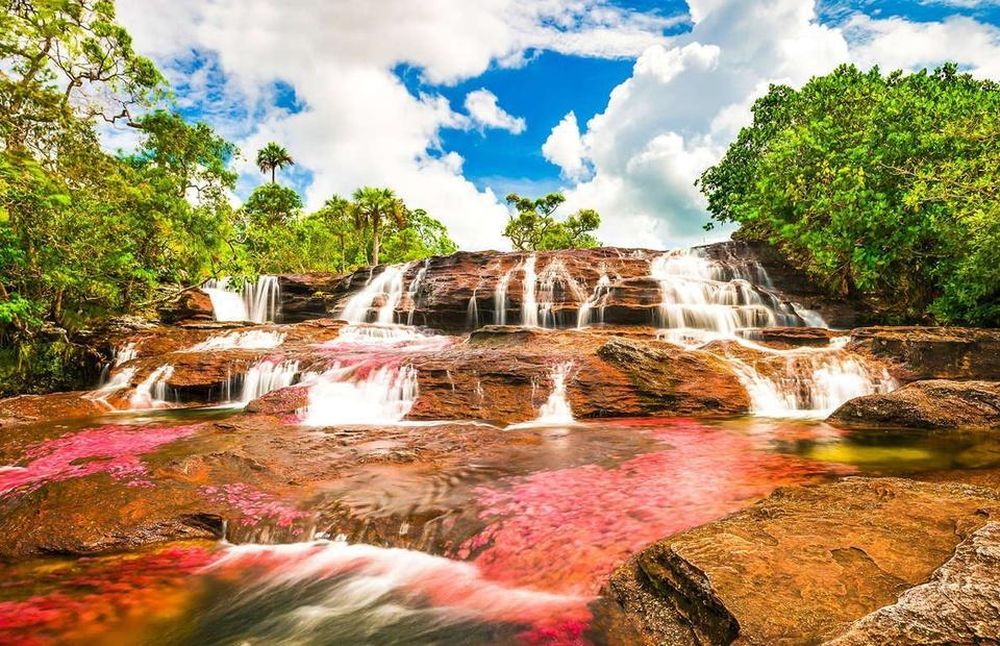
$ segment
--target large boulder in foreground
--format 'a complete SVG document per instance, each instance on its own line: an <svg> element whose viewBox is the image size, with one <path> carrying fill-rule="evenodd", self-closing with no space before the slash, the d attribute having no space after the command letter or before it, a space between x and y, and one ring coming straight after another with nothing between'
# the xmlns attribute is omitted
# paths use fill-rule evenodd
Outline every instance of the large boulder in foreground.
<svg viewBox="0 0 1000 646"><path fill-rule="evenodd" d="M881 646L887 644L898 646L928 646L934 644L970 646L1000 643L1000 523L990 522L960 544L953 557L936 571L928 582L905 591L894 604L884 607L855 622L843 636L833 641L830 646Z"/></svg>
<svg viewBox="0 0 1000 646"><path fill-rule="evenodd" d="M723 519L677 535L646 548L613 575L605 593L621 606L646 643L779 644L819 643L842 635L856 620L896 601L904 591L927 581L935 570L952 557L957 545L1000 514L1000 491L959 484L934 484L897 479L848 478L831 484L778 490L760 503ZM678 638L680 626L690 626L690 641Z"/></svg>
<svg viewBox="0 0 1000 646"><path fill-rule="evenodd" d="M1000 382L990 381L967 381L930 380L912 383L890 393L869 395L856 398L845 403L830 416L828 421L843 424L873 424L915 428L1000 427Z"/></svg>
<svg viewBox="0 0 1000 646"><path fill-rule="evenodd" d="M849 349L889 362L892 375L902 381L911 381L933 379L1000 379L1000 329L943 327L901 326L897 327L866 327L852 330Z"/></svg>

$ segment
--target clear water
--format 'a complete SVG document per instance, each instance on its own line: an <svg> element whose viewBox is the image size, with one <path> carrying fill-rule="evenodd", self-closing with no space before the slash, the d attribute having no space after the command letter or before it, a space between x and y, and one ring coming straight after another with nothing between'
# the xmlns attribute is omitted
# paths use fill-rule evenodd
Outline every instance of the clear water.
<svg viewBox="0 0 1000 646"><path fill-rule="evenodd" d="M591 603L613 568L645 545L676 532L711 521L764 497L778 486L816 482L848 474L915 475L955 469L971 470L1000 466L1000 440L983 433L841 430L819 422L746 418L717 422L648 419L605 421L522 430L517 440L478 456L474 462L433 470L381 463L360 467L324 490L322 496L290 493L285 503L314 517L319 534L310 542L281 545L178 543L136 553L88 559L52 558L3 567L0 589L0 643L176 644L267 644L598 643ZM169 411L110 417L99 424L181 424L232 414L221 411ZM94 421L36 427L25 432L36 441L93 432ZM374 440L364 447L372 451L388 450L392 441ZM4 439L0 453L8 463L17 450ZM380 546L358 542L358 536L381 536ZM322 432L290 424L282 433ZM326 432L375 433L360 427ZM345 509L354 521L342 523Z"/></svg>

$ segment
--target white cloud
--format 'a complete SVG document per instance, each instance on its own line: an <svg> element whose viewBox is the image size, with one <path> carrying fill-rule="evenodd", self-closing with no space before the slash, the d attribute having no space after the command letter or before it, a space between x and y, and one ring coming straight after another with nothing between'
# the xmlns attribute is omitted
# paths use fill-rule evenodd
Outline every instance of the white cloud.
<svg viewBox="0 0 1000 646"><path fill-rule="evenodd" d="M577 180L583 179L589 172L584 159L584 148L577 119L575 113L571 111L554 127L541 149L545 159L560 167L562 176L568 179Z"/></svg>
<svg viewBox="0 0 1000 646"><path fill-rule="evenodd" d="M355 2L351 0L304 0L290 4L266 0L119 0L119 15L132 34L137 48L173 70L173 78L188 85L185 91L197 95L199 79L176 61L208 55L226 92L202 92L200 105L208 106L210 116L244 150L243 184L259 181L250 159L257 147L270 140L280 141L295 156L297 173L312 172L312 181L306 191L306 206L316 207L333 192L345 193L363 184L392 185L411 205L423 207L447 224L455 240L466 249L508 245L500 236L508 211L490 190L479 191L461 172L462 156L442 149L439 133L443 128L477 126L522 131L525 122L502 111L490 92L472 93L465 104L470 116L458 113L438 94L413 96L392 70L401 63L418 68L423 79L432 84L451 84L480 75L492 65L513 67L525 64L533 51L544 49L583 56L632 58L651 45L663 41L662 30L674 20L620 10L601 0L460 0ZM305 109L292 113L273 106L273 86L277 80L291 85ZM217 97L223 104L214 115L212 105Z"/></svg>
<svg viewBox="0 0 1000 646"><path fill-rule="evenodd" d="M499 106L497 96L484 88L467 93L464 105L473 125L481 129L492 128L505 130L515 134L521 134L526 128L525 119L511 115Z"/></svg>
<svg viewBox="0 0 1000 646"><path fill-rule="evenodd" d="M696 243L706 239L702 226L708 220L704 201L694 183L704 169L719 160L741 127L750 123L752 102L766 93L771 82L799 86L814 75L826 73L842 62L854 62L865 68L877 63L885 69L912 69L953 60L980 76L1000 77L1000 30L966 17L954 17L938 22L915 23L901 18L877 19L855 13L837 27L819 24L813 0L773 0L767 3L738 0L689 0L691 16L695 23L691 32L646 49L634 65L632 76L611 91L606 108L587 123L585 132L576 141L567 135L564 121L554 128L543 151L547 159L565 168L592 167L592 173L568 190L567 210L591 205L602 213L603 225L598 235L606 244L661 246Z"/></svg>

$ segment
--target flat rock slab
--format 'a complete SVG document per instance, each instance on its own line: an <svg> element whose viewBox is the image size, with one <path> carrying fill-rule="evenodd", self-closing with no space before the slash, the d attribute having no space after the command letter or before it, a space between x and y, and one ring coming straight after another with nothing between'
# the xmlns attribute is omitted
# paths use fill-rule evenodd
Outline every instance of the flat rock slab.
<svg viewBox="0 0 1000 646"><path fill-rule="evenodd" d="M875 424L917 428L1000 427L1000 382L990 381L969 381L929 380L912 383L890 393L869 395L853 399L845 403L830 416L829 421L836 423L857 424Z"/></svg>
<svg viewBox="0 0 1000 646"><path fill-rule="evenodd" d="M902 381L910 381L932 379L996 379L1000 374L1000 330L981 328L900 326L858 328L851 331L850 349L890 363L893 376Z"/></svg>
<svg viewBox="0 0 1000 646"><path fill-rule="evenodd" d="M908 589L894 604L881 608L858 621L841 637L832 642L830 646L879 646L890 644L900 646L1000 644L1000 523L990 522L960 544L953 557L938 569L927 583Z"/></svg>
<svg viewBox="0 0 1000 646"><path fill-rule="evenodd" d="M848 478L838 482L810 487L781 489L754 506L723 519L651 545L613 575L605 593L620 604L651 642L670 643L677 633L677 617L692 627L693 639L701 643L776 644L817 643L840 636L855 621L884 606L895 603L901 593L928 580L935 569L952 557L958 544L1000 514L1000 491L967 485L923 483L893 478ZM673 618L658 624L647 608L654 597ZM645 592L635 593L636 577Z"/></svg>

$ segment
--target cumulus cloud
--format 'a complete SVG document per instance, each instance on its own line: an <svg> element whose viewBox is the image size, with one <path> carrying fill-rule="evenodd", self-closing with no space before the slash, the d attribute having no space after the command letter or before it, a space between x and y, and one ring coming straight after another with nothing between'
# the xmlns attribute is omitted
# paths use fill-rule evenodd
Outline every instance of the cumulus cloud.
<svg viewBox="0 0 1000 646"><path fill-rule="evenodd" d="M520 134L526 129L526 119L512 116L499 106L497 96L484 88L467 93L464 103L464 106L471 120L472 125L481 129L492 128L509 131L513 134Z"/></svg>
<svg viewBox="0 0 1000 646"><path fill-rule="evenodd" d="M568 179L575 180L583 179L589 172L584 159L584 147L575 113L571 111L553 128L549 136L542 146L542 153L546 160L560 167L562 176Z"/></svg>
<svg viewBox="0 0 1000 646"><path fill-rule="evenodd" d="M800 86L812 76L829 72L839 63L854 62L865 68L877 63L887 69L913 69L954 59L979 76L1000 77L1000 30L966 17L954 17L938 22L915 23L902 18L876 19L857 12L835 27L819 23L813 0L773 0L767 3L736 0L689 0L693 30L666 43L651 46L636 60L631 77L612 90L606 108L587 123L583 134L569 137L565 120L552 129L545 158L565 168L591 167L593 171L568 190L568 209L591 206L602 212L603 226L598 235L607 243L633 246L668 246L705 241L706 203L694 184L704 169L719 160L741 127L750 123L752 102L767 92L771 82Z"/></svg>

